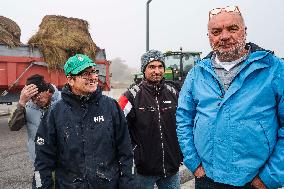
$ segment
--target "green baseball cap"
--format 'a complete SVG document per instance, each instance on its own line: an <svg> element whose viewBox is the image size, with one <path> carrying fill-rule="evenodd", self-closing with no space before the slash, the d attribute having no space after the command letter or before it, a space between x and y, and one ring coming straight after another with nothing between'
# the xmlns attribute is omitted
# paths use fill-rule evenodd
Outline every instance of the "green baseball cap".
<svg viewBox="0 0 284 189"><path fill-rule="evenodd" d="M87 55L81 54L77 54L69 58L66 62L64 66L64 71L66 76L69 75L76 75L86 69L86 68L96 66L96 65Z"/></svg>

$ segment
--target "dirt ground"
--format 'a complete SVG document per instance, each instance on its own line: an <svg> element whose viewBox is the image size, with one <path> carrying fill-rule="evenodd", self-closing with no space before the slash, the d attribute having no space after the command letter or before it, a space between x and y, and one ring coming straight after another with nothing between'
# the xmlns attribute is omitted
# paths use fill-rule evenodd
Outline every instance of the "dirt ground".
<svg viewBox="0 0 284 189"><path fill-rule="evenodd" d="M0 189L26 189L31 188L31 183L33 172L33 165L29 160L26 145L26 130L24 127L22 130L14 132L10 131L7 125L8 116L0 116Z"/></svg>

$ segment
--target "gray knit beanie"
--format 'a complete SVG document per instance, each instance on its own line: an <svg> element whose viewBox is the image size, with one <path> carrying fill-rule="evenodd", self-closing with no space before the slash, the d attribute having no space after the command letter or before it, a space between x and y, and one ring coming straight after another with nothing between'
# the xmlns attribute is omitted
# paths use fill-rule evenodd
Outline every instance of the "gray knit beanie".
<svg viewBox="0 0 284 189"><path fill-rule="evenodd" d="M154 61L160 61L163 65L165 68L165 59L164 54L157 50L150 50L148 51L141 56L141 71L143 74L145 70L147 65L151 62Z"/></svg>

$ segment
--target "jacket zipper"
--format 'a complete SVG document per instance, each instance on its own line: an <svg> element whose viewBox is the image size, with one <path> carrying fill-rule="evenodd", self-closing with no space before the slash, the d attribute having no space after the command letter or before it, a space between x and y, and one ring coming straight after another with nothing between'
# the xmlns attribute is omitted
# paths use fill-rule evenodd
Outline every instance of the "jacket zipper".
<svg viewBox="0 0 284 189"><path fill-rule="evenodd" d="M165 160L165 153L164 149L163 136L161 123L160 118L161 120L160 108L158 100L159 91L157 87L156 88L157 93L156 98L156 100L158 112L158 121L160 130L161 138L162 154L162 165L163 169L164 177L166 177Z"/></svg>
<svg viewBox="0 0 284 189"><path fill-rule="evenodd" d="M81 128L82 136L81 134L82 138L82 149L83 153L82 156L83 154L84 168L84 175L83 176L84 180L85 180L87 176L86 175L87 168L86 167L86 161L85 157L86 159L85 150L85 144L86 146L85 142L86 143L84 134L82 133L84 132L83 129L82 125L81 124Z"/></svg>
<svg viewBox="0 0 284 189"><path fill-rule="evenodd" d="M86 152L85 154L86 146L86 142L85 127L83 123L83 119L82 121L81 119L81 126L82 146L83 153L84 167L84 171L83 180L87 182L88 182L87 176L88 174L86 162ZM86 115L88 111L86 108L86 105L85 107L82 103L81 106L82 107L84 111L83 118L84 120L84 118Z"/></svg>
<svg viewBox="0 0 284 189"><path fill-rule="evenodd" d="M135 174L135 162L133 157L133 161L132 164L133 162L132 167L132 174ZM135 145L133 149L133 155L134 153L134 152L137 147L137 145Z"/></svg>
<svg viewBox="0 0 284 189"><path fill-rule="evenodd" d="M219 82L220 81L215 78L214 77L214 76L211 77L217 82L219 89L221 93L221 94L220 98L224 98L225 94L225 91L223 85Z"/></svg>

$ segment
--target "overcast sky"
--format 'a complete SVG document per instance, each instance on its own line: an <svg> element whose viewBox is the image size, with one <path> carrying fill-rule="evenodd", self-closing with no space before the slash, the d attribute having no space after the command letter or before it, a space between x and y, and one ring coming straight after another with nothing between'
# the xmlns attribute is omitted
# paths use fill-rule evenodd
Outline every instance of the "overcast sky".
<svg viewBox="0 0 284 189"><path fill-rule="evenodd" d="M100 47L106 49L108 59L113 59L119 57L124 60L131 67L140 67L140 55L145 52L146 46L146 0L82 0L78 1L70 0L2 0L0 7L0 15L7 17L15 21L20 27L22 32L21 41L26 44L28 39L38 31L38 27L42 19L46 15L59 15L83 19L88 21L90 26L90 32L95 43ZM177 50L182 46L184 51L202 51L204 57L210 50L207 34L208 11L217 7L223 7L229 5L238 5L244 17L247 26L248 40L258 44L262 47L272 50L280 57L284 57L284 18L283 14L284 0L241 0L237 1L221 0L153 0L150 4L150 49L157 49L162 51L171 50Z"/></svg>

